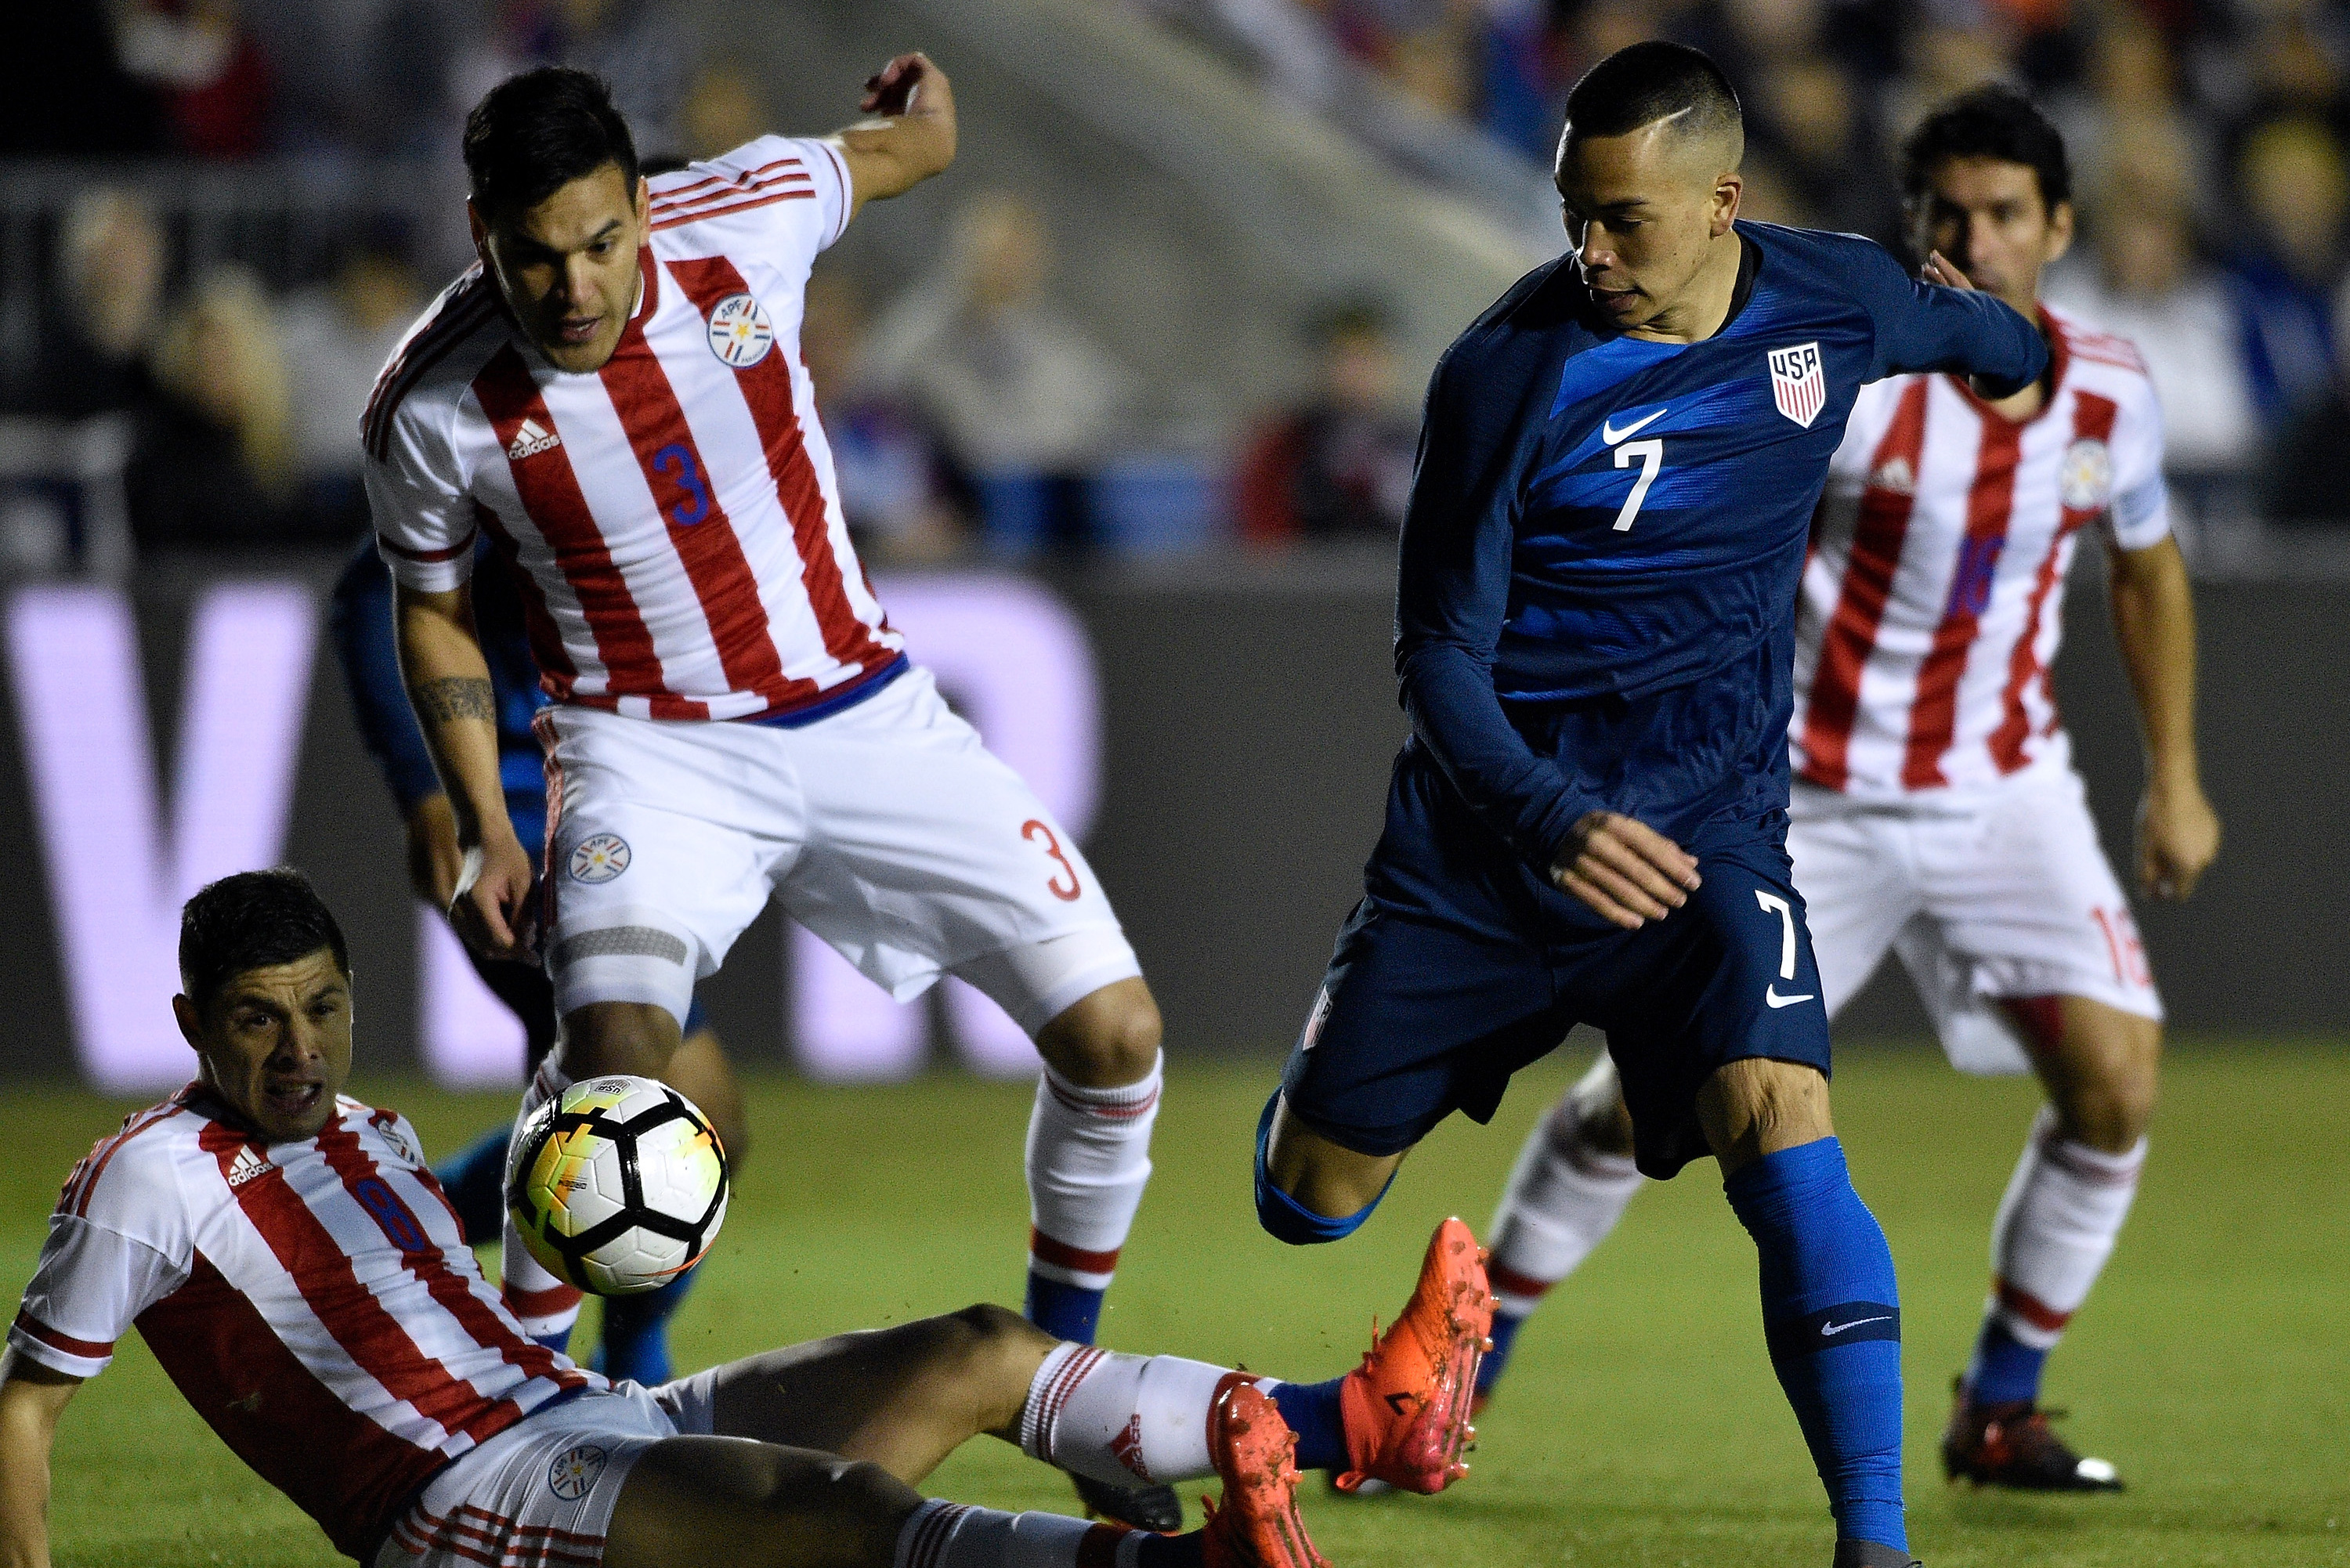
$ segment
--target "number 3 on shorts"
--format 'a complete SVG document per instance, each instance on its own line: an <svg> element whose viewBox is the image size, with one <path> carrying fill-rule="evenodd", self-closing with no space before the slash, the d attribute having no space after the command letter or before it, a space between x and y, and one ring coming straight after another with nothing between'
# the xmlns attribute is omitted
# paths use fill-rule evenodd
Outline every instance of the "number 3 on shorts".
<svg viewBox="0 0 2350 1568"><path fill-rule="evenodd" d="M1024 839L1033 842L1041 836L1047 857L1056 862L1067 877L1066 887L1063 885L1060 875L1056 874L1046 882L1047 889L1057 898L1066 902L1076 902L1083 894L1076 873L1061 847L1052 828L1040 819L1032 818L1023 824L1020 834Z"/></svg>

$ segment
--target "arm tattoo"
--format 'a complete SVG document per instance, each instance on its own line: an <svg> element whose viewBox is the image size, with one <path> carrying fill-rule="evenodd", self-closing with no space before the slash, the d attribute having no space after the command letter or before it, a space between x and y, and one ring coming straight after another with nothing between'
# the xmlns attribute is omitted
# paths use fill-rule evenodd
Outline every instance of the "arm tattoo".
<svg viewBox="0 0 2350 1568"><path fill-rule="evenodd" d="M494 724L496 718L496 705L491 682L484 679L452 678L429 680L408 688L419 718L439 724L460 719L477 719Z"/></svg>

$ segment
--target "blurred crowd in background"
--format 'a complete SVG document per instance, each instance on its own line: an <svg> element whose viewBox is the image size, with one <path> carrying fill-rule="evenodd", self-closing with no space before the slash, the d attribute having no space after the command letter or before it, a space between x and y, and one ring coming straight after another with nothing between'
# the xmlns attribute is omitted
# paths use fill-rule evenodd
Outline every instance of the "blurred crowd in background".
<svg viewBox="0 0 2350 1568"><path fill-rule="evenodd" d="M1566 88L1591 61L1647 36L1682 38L1721 60L1747 102L1747 214L1904 241L1895 173L1900 136L1934 101L1994 76L2026 83L2066 130L2075 163L2082 241L2049 280L2049 296L2140 344L2165 404L2171 472L2189 516L2262 515L2287 524L2350 521L2350 295L2344 228L2350 207L2350 7L2309 0L1127 0L1158 26L1217 41L1280 99L1306 113L1364 92L1522 161L1547 164ZM1242 544L1268 551L1315 539L1391 540L1410 481L1421 367L1403 362L1386 300L1335 297L1298 323L1294 394L1284 404L1237 413L1206 465L1158 459L1132 417L1135 373L1055 302L1054 233L1019 191L966 192L935 270L894 298L869 298L846 269L818 269L804 337L851 523L876 564ZM433 294L468 260L461 234L412 223L413 201L322 225L328 239L272 251L267 265L192 238L192 215L146 184L95 173L10 234L12 254L38 250L37 319L11 323L0 379L1 485L47 431L103 430L119 463L129 531L139 550L348 543L366 526L352 432L378 367ZM51 0L10 24L18 68L0 101L0 171L90 158L300 169L314 186L348 189L392 166L462 196L452 148L465 107L511 70L562 59L606 75L654 168L723 151L774 127L753 79L686 47L654 0ZM22 484L0 493L0 567L53 569L75 520Z"/></svg>

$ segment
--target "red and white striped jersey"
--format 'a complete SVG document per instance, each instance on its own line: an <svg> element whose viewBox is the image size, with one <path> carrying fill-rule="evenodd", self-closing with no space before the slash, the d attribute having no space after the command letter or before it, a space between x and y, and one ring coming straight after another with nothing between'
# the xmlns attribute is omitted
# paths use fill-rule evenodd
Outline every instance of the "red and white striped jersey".
<svg viewBox="0 0 2350 1568"><path fill-rule="evenodd" d="M641 297L609 363L592 374L558 371L528 341L478 265L442 294L390 359L362 421L368 489L380 547L398 580L421 591L448 591L466 578L477 528L515 564L535 654L550 696L639 717L735 719L787 715L838 700L898 662L903 647L868 586L846 530L830 454L798 348L805 289L814 258L840 235L852 204L847 168L831 142L770 138L650 182L650 234L640 257Z"/></svg>
<svg viewBox="0 0 2350 1568"><path fill-rule="evenodd" d="M132 1117L74 1168L7 1341L20 1354L67 1375L88 1378L108 1366L119 1337L134 1324L175 1385L236 1454L317 1521L341 1552L360 1556L415 1490L442 1466L568 1389L607 1386L603 1379L530 1341L483 1276L405 1119L344 1096L326 1130L308 1141L266 1144L216 1116L198 1085Z"/></svg>
<svg viewBox="0 0 2350 1568"><path fill-rule="evenodd" d="M2148 548L2169 534L2159 410L2143 364L2130 344L2043 307L2054 350L2054 389L2039 414L2020 423L2003 418L1950 376L1905 376L1863 388L1835 460L1815 522L1798 607L1792 763L1797 778L1866 799L1897 800L1932 791L1982 788L2041 762L2062 767L2070 756L2048 677L2061 638L2063 586L2083 525L2097 520L2120 549Z"/></svg>

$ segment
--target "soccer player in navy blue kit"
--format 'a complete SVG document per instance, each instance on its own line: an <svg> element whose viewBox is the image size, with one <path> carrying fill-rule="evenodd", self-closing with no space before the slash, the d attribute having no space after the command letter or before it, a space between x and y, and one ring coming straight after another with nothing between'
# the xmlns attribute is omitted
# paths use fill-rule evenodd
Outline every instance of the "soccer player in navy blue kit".
<svg viewBox="0 0 2350 1568"><path fill-rule="evenodd" d="M402 681L393 639L390 579L371 541L352 557L334 590L330 628L361 738L380 770L406 824L411 879L419 897L439 910L448 909L461 861L453 816L427 753ZM525 846L544 842L546 809L542 760L532 721L545 702L511 574L484 540L478 547L472 605L494 681L502 777L509 815ZM690 1287L696 1268L655 1292L605 1299L596 1369L652 1387L669 1380L672 1370L665 1326ZM665 1074L711 1116L738 1165L748 1145L739 1086L697 1001L683 1030L685 1042ZM472 1242L496 1242L501 1232L504 1158L513 1125L509 1121L487 1130L475 1143L434 1168ZM540 966L484 959L468 946L466 955L480 977L525 1028L526 1074L535 1070L556 1041L557 1024L551 982Z"/></svg>
<svg viewBox="0 0 2350 1568"><path fill-rule="evenodd" d="M1905 1568L1898 1292L1884 1234L1853 1189L1829 1114L1829 1043L1816 969L1784 848L1794 604L1809 522L1858 386L1908 369L1966 373L1987 396L2011 395L2045 374L2050 356L2035 327L1934 258L1919 284L1873 242L1737 221L1743 130L1734 92L1701 53L1648 42L1602 60L1570 94L1556 175L1574 252L1524 277L1448 350L1432 383L1401 551L1396 660L1413 732L1394 767L1386 828L1258 1140L1257 1206L1266 1229L1291 1242L1336 1240L1363 1222L1411 1146L1454 1109L1489 1120L1515 1070L1546 1053L1579 1021L1604 1029L1623 1080L1640 1169L1660 1179L1710 1153L1760 1254L1763 1315L1773 1362L1830 1496L1837 1568Z"/></svg>

